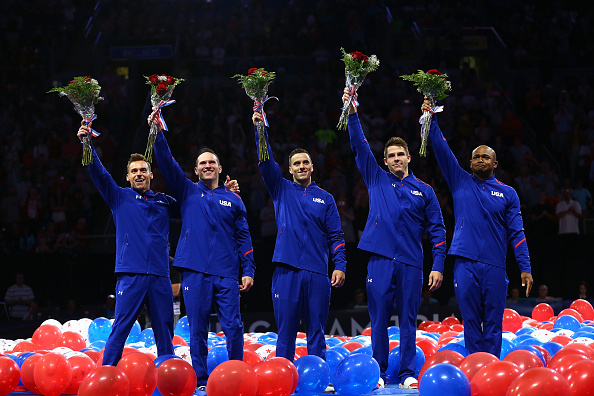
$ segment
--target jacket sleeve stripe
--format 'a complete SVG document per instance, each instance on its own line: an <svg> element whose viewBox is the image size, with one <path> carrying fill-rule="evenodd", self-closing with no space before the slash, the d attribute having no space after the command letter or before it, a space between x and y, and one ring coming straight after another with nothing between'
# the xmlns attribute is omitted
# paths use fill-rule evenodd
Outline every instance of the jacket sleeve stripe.
<svg viewBox="0 0 594 396"><path fill-rule="evenodd" d="M524 238L516 244L514 248L516 248L526 240L526 238Z"/></svg>
<svg viewBox="0 0 594 396"><path fill-rule="evenodd" d="M248 251L243 255L246 256L254 251L252 250L254 249L252 249Z"/></svg>
<svg viewBox="0 0 594 396"><path fill-rule="evenodd" d="M344 244L346 243L342 243L338 245L334 248L334 252L335 251L342 246L346 245Z"/></svg>

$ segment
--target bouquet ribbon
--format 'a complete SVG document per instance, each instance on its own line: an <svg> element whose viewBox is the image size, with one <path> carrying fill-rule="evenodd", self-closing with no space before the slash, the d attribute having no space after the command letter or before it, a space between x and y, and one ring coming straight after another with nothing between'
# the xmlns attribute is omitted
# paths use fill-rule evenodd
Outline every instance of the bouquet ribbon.
<svg viewBox="0 0 594 396"><path fill-rule="evenodd" d="M94 113L90 118L84 118L83 121L84 125L87 126L93 122L97 117ZM94 128L89 127L89 130L91 134L93 137L97 137L101 135L100 133L93 129Z"/></svg>
<svg viewBox="0 0 594 396"><path fill-rule="evenodd" d="M260 111L261 112L263 121L266 127L270 127L269 126L264 110L264 103L270 99L274 99L278 100L278 98L273 96L269 97L267 94L262 100L261 102L257 101L254 102L253 111L256 112Z"/></svg>
<svg viewBox="0 0 594 396"><path fill-rule="evenodd" d="M355 86L351 83L350 75L347 74L346 78L350 96L349 100L346 102L341 110L346 110L349 106L351 102L356 106L354 107L359 107L359 104L355 97L356 90Z"/></svg>
<svg viewBox="0 0 594 396"><path fill-rule="evenodd" d="M161 129L167 131L168 131L168 128L164 119L161 112L161 108L165 107L171 104L175 103L175 100L161 100L157 107L155 109L150 115L148 118L153 119L155 115L158 115L158 123Z"/></svg>
<svg viewBox="0 0 594 396"><path fill-rule="evenodd" d="M437 106L428 111L429 112L424 112L423 114L419 119L419 123L422 124L425 120L426 115L430 115L435 113L442 112L444 108L444 106Z"/></svg>

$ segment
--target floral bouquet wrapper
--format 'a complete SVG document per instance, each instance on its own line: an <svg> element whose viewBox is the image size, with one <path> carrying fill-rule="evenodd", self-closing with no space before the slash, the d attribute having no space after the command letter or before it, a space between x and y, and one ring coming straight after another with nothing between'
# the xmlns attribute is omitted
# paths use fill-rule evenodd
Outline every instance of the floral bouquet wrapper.
<svg viewBox="0 0 594 396"><path fill-rule="evenodd" d="M355 98L355 94L357 90L361 85L369 73L376 70L379 66L379 61L376 55L368 56L358 51L350 53L346 53L342 47L341 50L343 54L342 60L345 64L345 72L346 82L345 86L349 89L350 95L349 100L344 103L337 127L340 130L347 130L348 124L349 108L352 102L357 108L359 104Z"/></svg>
<svg viewBox="0 0 594 396"><path fill-rule="evenodd" d="M273 81L276 73L267 71L261 68L249 68L247 75L241 75L237 74L233 76L244 89L246 93L254 102L253 111L261 113L263 121L259 121L257 124L259 153L259 161L264 161L269 159L269 152L265 137L265 127L269 126L264 110L264 103L270 99L279 99L273 96L269 97L267 94L269 86Z"/></svg>
<svg viewBox="0 0 594 396"><path fill-rule="evenodd" d="M58 92L60 96L66 96L73 104L76 112L83 118L84 124L89 126L97 117L95 114L95 105L104 98L99 96L101 88L96 80L88 76L75 77L66 87L56 87L47 92ZM82 165L86 166L91 163L93 159L89 136L83 137L83 148ZM89 127L92 136L96 137L101 134Z"/></svg>
<svg viewBox="0 0 594 396"><path fill-rule="evenodd" d="M152 112L149 117L150 120L156 119L156 123L150 122L150 130L147 145L145 152L145 158L148 162L152 162L152 158L154 149L154 144L157 134L161 130L169 131L162 113L160 109L176 102L171 98L174 88L185 79L177 78L163 74L159 75L153 74L153 75L146 77L146 84L151 85L151 98Z"/></svg>
<svg viewBox="0 0 594 396"><path fill-rule="evenodd" d="M425 72L419 69L417 73L401 76L404 80L413 82L419 92L428 98L431 104L432 110L424 112L419 121L421 125L421 145L419 153L422 156L426 156L426 150L430 126L433 113L443 111L443 106L436 106L436 101L445 99L448 95L444 92L451 90L451 83L447 78L447 74L444 74L435 69Z"/></svg>

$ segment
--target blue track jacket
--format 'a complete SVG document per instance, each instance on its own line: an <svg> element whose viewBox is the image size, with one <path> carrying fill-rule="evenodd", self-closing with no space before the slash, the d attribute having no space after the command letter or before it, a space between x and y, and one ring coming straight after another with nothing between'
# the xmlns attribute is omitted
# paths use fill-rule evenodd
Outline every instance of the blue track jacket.
<svg viewBox="0 0 594 396"><path fill-rule="evenodd" d="M240 275L239 270L241 265L243 270L242 276L254 277L255 267L251 237L248 228L246 209L240 197L236 194L226 189L224 185L218 187L213 190L208 189L202 182L194 183L186 178L185 174L173 157L163 133L157 133L154 149L155 157L164 178L173 195L180 201L183 225L176 251L173 266L213 275L238 279Z"/></svg>
<svg viewBox="0 0 594 396"><path fill-rule="evenodd" d="M523 228L523 223L520 207L520 202L516 192L513 188L502 183L493 176L484 182L463 169L449 147L437 123L435 114L432 120L429 137L439 165L453 196L455 223L455 228L452 242L448 253L484 263L497 266L505 269L506 263L507 243L511 243L519 266L522 272L531 272L529 255Z"/></svg>
<svg viewBox="0 0 594 396"><path fill-rule="evenodd" d="M266 138L269 155L269 159L258 164L266 186L274 203L277 228L277 236L273 258L273 262L283 263L296 268L328 275L328 253L331 252L335 270L346 271L346 255L345 243L339 215L335 201L332 195L319 187L313 182L305 189L298 184L283 177L278 163L274 160L267 133ZM257 128L255 126L256 144L258 144Z"/></svg>
<svg viewBox="0 0 594 396"><path fill-rule="evenodd" d="M93 148L93 162L88 166L92 180L105 201L111 209L116 230L116 256L115 273L124 273L147 274L169 277L169 253L168 244L169 222L170 217L178 217L179 210L176 200L162 193L153 193L150 189L142 195L130 187L126 188L119 187L102 164Z"/></svg>
<svg viewBox="0 0 594 396"><path fill-rule="evenodd" d="M431 186L418 179L410 171L408 176L401 180L392 173L381 168L374 156L363 133L357 112L349 115L348 125L351 147L355 155L355 159L369 192L369 213L366 225L358 247L363 250L423 269L423 255L422 238L426 229L432 243L433 264L432 270L443 273L446 250L446 233L441 211L434 191Z"/></svg>

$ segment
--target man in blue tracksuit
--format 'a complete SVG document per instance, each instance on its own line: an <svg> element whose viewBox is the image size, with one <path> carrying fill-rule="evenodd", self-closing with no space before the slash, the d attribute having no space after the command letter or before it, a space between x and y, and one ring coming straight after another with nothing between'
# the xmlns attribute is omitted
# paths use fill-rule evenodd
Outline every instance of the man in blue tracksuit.
<svg viewBox="0 0 594 396"><path fill-rule="evenodd" d="M211 307L214 302L221 327L225 334L229 360L243 360L243 327L240 314L240 291L247 291L252 287L255 268L252 244L247 222L246 209L240 197L223 185L219 185L219 175L222 170L219 159L211 149L203 149L197 157L195 171L199 179L198 183L191 182L173 158L163 132L157 134L154 149L156 159L163 176L172 193L180 202L183 225L174 260L173 266L181 270L182 278L182 288L190 329L190 347L193 366L197 375L198 390L205 390L208 377L207 366L207 339ZM242 269L240 286L237 283Z"/></svg>
<svg viewBox="0 0 594 396"><path fill-rule="evenodd" d="M346 265L345 243L336 204L332 195L318 187L312 180L313 165L310 155L303 149L295 149L289 156L289 171L293 178L292 182L283 177L279 165L274 161L267 134L266 136L269 159L259 162L259 168L274 204L277 232L273 261L276 265L272 281L273 306L278 330L278 337L276 347L276 355L294 361L295 341L301 317L304 321L306 326L308 354L326 358L325 330L330 302L331 286L339 287L344 284ZM330 280L328 276L328 256L330 250L335 268ZM260 113L254 113L253 118L254 125L262 118ZM258 142L257 130L255 126L256 142Z"/></svg>
<svg viewBox="0 0 594 396"><path fill-rule="evenodd" d="M462 169L438 126L436 116L433 116L429 137L439 165L453 196L455 221L455 228L452 242L448 254L455 256L454 273L454 283L456 296L464 322L465 347L472 353L481 351L500 356L502 340L502 321L507 293L506 256L508 244L513 248L521 273L522 286L526 286L526 296L528 297L533 281L531 274L530 260L524 232L519 198L513 188L502 183L494 177L494 170L498 165L495 151L484 144L473 150L470 164L471 174ZM422 111L432 111L429 101L425 100Z"/></svg>
<svg viewBox="0 0 594 396"><path fill-rule="evenodd" d="M92 180L112 212L116 231L116 257L115 272L117 277L115 315L112 331L106 343L103 358L103 365L116 365L121 358L125 342L144 304L147 304L159 356L173 353L172 339L173 335L173 297L169 274L169 262L168 239L170 216L179 217L179 208L175 199L162 193L155 193L150 190L150 183L153 176L150 165L141 154L132 154L128 162L126 180L130 182L130 188L120 188L101 163L97 153L93 149L93 162L88 166ZM90 135L88 126L82 125L78 132L79 138Z"/></svg>
<svg viewBox="0 0 594 396"><path fill-rule="evenodd" d="M364 136L355 106L351 103L348 125L350 140L355 159L369 192L369 216L358 248L372 253L368 265L367 287L369 314L370 312L373 356L379 363L381 376L379 386L383 388L388 364L389 344L387 329L396 302L400 327L400 365L398 377L402 389L418 389L418 381L414 378L416 362L416 327L417 313L420 306L423 281L423 252L422 241L423 233L427 231L432 244L433 266L428 279L430 290L436 290L441 286L446 250L446 234L439 203L431 186L416 178L408 167L411 157L404 139L392 137L386 144L384 151L384 162L389 171L383 170L378 164ZM348 90L344 90L343 103L349 98Z"/></svg>

